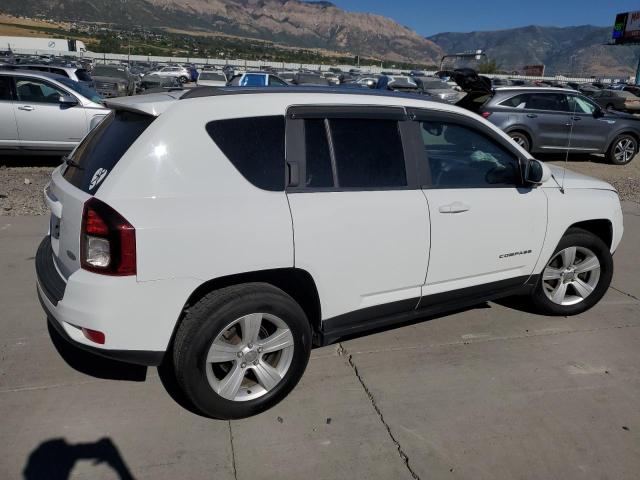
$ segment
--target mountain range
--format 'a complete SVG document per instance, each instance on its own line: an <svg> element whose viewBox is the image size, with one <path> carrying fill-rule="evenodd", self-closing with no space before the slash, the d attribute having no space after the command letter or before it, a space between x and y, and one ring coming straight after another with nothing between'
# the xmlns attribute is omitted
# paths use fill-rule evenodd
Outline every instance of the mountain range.
<svg viewBox="0 0 640 480"><path fill-rule="evenodd" d="M140 25L237 36L259 39L295 47L318 48L366 57L423 64L438 64L442 54L481 49L505 71L518 70L525 65L545 63L547 73L586 72L605 75L629 75L633 73L640 51L640 47L604 45L610 40L611 27L581 26L560 28L533 26L505 30L461 33L440 33L426 38L386 17L372 14L347 12L326 1L276 0L1 0L0 12L31 17L43 17L56 20L100 22L122 25Z"/></svg>
<svg viewBox="0 0 640 480"><path fill-rule="evenodd" d="M593 73L613 76L618 75L625 76L634 73L640 51L640 47L607 45L611 37L611 28L586 25L571 27L550 27L532 26L494 31L486 31L463 33L441 33L428 37L443 50L450 53L481 49L486 53L488 58L496 61L503 70L520 70L524 65L545 64L547 72L555 74L586 73Z"/></svg>

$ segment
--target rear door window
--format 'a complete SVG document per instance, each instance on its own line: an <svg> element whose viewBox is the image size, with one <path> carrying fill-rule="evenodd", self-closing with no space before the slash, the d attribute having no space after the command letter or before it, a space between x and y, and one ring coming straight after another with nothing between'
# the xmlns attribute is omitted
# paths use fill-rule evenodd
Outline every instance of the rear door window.
<svg viewBox="0 0 640 480"><path fill-rule="evenodd" d="M342 118L329 119L329 127L336 165L336 186L343 188L378 188L407 186L407 179L403 149L397 120Z"/></svg>
<svg viewBox="0 0 640 480"><path fill-rule="evenodd" d="M531 94L520 94L522 95L517 95L501 102L500 105L509 107L514 108L522 109L527 108L527 104Z"/></svg>
<svg viewBox="0 0 640 480"><path fill-rule="evenodd" d="M333 187L334 183L330 151L328 141L326 125L327 120L320 118L306 119L304 124L305 138L306 166L306 186L313 188L322 188Z"/></svg>
<svg viewBox="0 0 640 480"><path fill-rule="evenodd" d="M93 194L97 191L99 186L125 153L152 122L156 117L123 111L117 111L108 116L86 136L77 148L73 152L63 175L65 179L78 188L88 193Z"/></svg>
<svg viewBox="0 0 640 480"><path fill-rule="evenodd" d="M567 112L569 111L565 95L558 93L537 93L535 94L531 94L527 102L526 108L531 109L551 111Z"/></svg>
<svg viewBox="0 0 640 480"><path fill-rule="evenodd" d="M228 159L243 176L256 187L271 191L283 191L285 178L285 121L284 116L262 116L221 120L209 122L206 126L206 130L212 139Z"/></svg>

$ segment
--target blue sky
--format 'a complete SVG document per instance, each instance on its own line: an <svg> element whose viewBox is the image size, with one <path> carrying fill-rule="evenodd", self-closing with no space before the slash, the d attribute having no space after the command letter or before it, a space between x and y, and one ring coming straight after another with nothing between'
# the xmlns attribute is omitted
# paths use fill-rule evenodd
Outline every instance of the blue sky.
<svg viewBox="0 0 640 480"><path fill-rule="evenodd" d="M545 26L568 26L589 24L601 26L612 26L616 13L635 10L640 10L640 0L622 0L452 0L332 0L337 6L350 11L375 13L390 17L399 23L405 25L426 36L446 31L463 32L478 30L492 30L524 26L533 24Z"/></svg>

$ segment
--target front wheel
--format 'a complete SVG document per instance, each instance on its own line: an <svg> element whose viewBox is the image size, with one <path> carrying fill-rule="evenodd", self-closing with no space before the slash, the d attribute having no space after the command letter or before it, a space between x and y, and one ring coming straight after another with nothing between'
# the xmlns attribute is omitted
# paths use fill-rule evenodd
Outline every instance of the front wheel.
<svg viewBox="0 0 640 480"><path fill-rule="evenodd" d="M182 84L184 84L188 82L190 80L186 77L184 76L180 76L182 77L179 77L179 82Z"/></svg>
<svg viewBox="0 0 640 480"><path fill-rule="evenodd" d="M283 399L297 384L307 365L311 347L311 331L309 323L301 307L286 293L268 284L251 283L224 288L211 293L189 308L176 334L173 347L173 365L177 381L185 395L200 412L207 416L220 419L233 419L251 416L270 408Z"/></svg>
<svg viewBox="0 0 640 480"><path fill-rule="evenodd" d="M608 248L600 238L589 232L578 228L571 228L563 237L544 269L532 294L532 299L539 312L548 315L573 315L581 313L589 309L602 298L610 284L613 272L613 262L611 254Z"/></svg>
<svg viewBox="0 0 640 480"><path fill-rule="evenodd" d="M624 165L629 163L635 156L638 151L638 142L634 136L627 134L623 134L616 138L611 145L607 154L607 158L610 163L617 165Z"/></svg>

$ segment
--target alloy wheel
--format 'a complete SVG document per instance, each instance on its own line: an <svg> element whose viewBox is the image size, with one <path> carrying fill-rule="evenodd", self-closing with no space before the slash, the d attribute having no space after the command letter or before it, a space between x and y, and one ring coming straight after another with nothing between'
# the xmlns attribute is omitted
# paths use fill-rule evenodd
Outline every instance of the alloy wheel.
<svg viewBox="0 0 640 480"><path fill-rule="evenodd" d="M253 313L239 318L227 325L211 344L207 354L205 368L207 379L212 389L223 398L234 401L246 401L261 397L277 386L287 373L292 362L294 349L294 340L290 329L282 319L274 315L265 313Z"/></svg>
<svg viewBox="0 0 640 480"><path fill-rule="evenodd" d="M529 147L529 143L527 139L524 135L516 133L510 135L512 139L515 143L523 148L528 151Z"/></svg>
<svg viewBox="0 0 640 480"><path fill-rule="evenodd" d="M543 272L543 290L546 296L554 303L565 306L574 305L583 301L594 291L599 281L601 268L599 259L594 252L585 247L574 246L566 248L556 253L549 262Z"/></svg>
<svg viewBox="0 0 640 480"><path fill-rule="evenodd" d="M630 138L626 137L617 142L614 148L614 156L617 162L622 163L627 163L631 161L634 156L636 152L636 144L634 140Z"/></svg>

